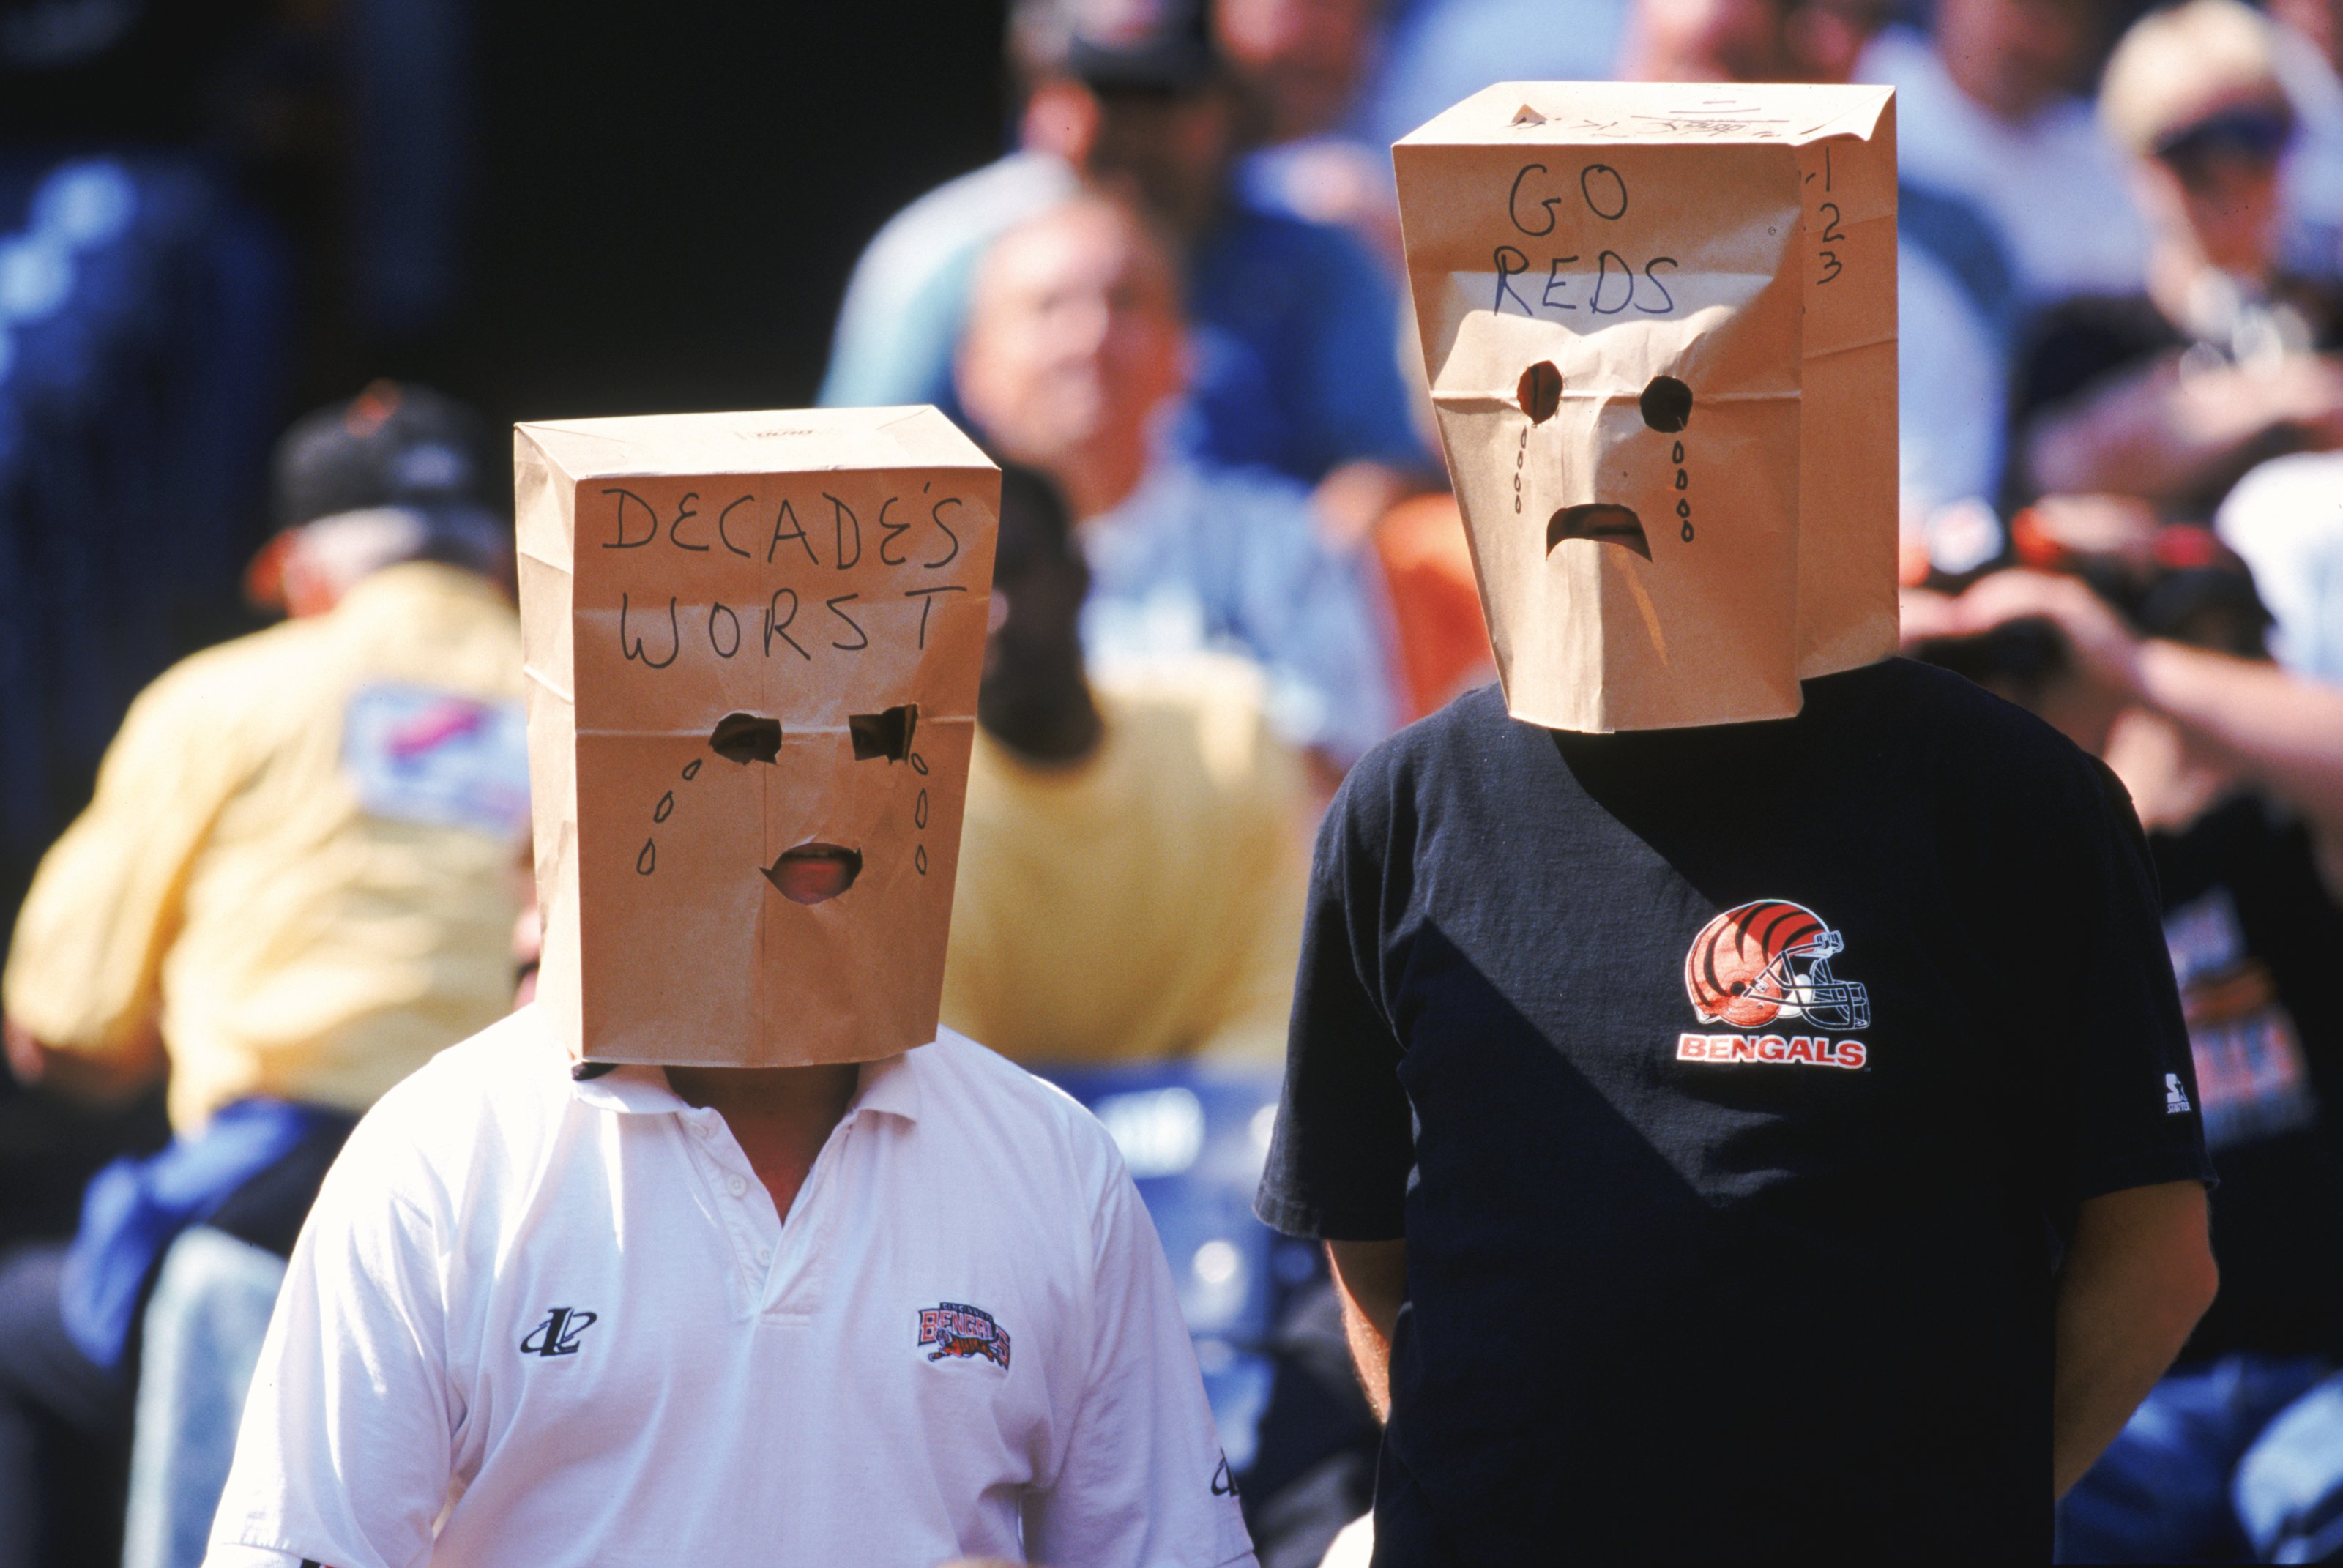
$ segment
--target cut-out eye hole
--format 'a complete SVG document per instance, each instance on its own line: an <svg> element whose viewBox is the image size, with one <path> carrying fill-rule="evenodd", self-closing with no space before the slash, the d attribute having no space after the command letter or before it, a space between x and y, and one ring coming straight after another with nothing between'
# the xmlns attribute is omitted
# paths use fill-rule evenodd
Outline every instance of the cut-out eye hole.
<svg viewBox="0 0 2343 1568"><path fill-rule="evenodd" d="M1663 375L1654 377L1639 397L1639 407L1643 419L1651 429L1665 433L1682 432L1686 427L1694 401L1693 393L1686 384L1674 377Z"/></svg>
<svg viewBox="0 0 2343 1568"><path fill-rule="evenodd" d="M904 760L910 753L918 716L917 705L900 705L875 714L850 715L848 723L855 759L863 760L883 758L890 762Z"/></svg>
<svg viewBox="0 0 2343 1568"><path fill-rule="evenodd" d="M737 711L720 719L710 735L709 745L719 755L743 766L752 761L775 762L782 741L782 729L778 720Z"/></svg>
<svg viewBox="0 0 2343 1568"><path fill-rule="evenodd" d="M1563 387L1562 377L1557 367L1549 361L1542 361L1527 367L1517 383L1517 403L1534 424L1542 423L1556 412Z"/></svg>

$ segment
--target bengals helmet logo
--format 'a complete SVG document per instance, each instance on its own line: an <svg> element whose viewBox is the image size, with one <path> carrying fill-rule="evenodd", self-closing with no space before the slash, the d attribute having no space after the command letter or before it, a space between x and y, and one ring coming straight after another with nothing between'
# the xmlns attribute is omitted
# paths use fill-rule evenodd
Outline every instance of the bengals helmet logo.
<svg viewBox="0 0 2343 1568"><path fill-rule="evenodd" d="M1701 1020L1754 1030L1781 1020L1803 1020L1823 1029L1863 1030L1871 1022L1865 987L1834 978L1828 960L1844 950L1843 938L1813 911L1794 902L1768 900L1745 904L1719 914L1694 938L1685 961L1685 986L1694 1010Z"/></svg>

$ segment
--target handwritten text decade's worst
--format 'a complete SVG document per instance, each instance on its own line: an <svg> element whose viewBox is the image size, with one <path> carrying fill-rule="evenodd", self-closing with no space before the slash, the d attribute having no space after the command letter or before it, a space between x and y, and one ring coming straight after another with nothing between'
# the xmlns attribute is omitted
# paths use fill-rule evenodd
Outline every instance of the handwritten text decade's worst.
<svg viewBox="0 0 2343 1568"><path fill-rule="evenodd" d="M622 590L617 632L624 659L665 670L689 649L723 659L851 656L871 647L873 629L909 622L915 648L925 648L932 611L940 598L968 593L970 584L949 580L963 549L954 519L967 508L959 496L937 493L932 479L910 495L886 495L874 510L816 487L770 497L750 488L713 498L693 490L662 505L625 486L601 486L579 531L607 550L643 552L638 586ZM736 603L714 596L685 616L680 594L662 590L660 568L689 556L714 556L720 551L753 564L734 573L754 590ZM889 606L917 606L916 619L886 610ZM856 588L840 592L840 573L853 574ZM870 565L882 568L874 585Z"/></svg>

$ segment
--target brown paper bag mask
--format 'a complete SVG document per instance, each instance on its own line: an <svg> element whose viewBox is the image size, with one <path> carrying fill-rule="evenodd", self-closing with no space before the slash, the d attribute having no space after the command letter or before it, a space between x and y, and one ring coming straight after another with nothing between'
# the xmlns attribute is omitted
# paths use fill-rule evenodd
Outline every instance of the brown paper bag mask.
<svg viewBox="0 0 2343 1568"><path fill-rule="evenodd" d="M1533 83L1493 85L1442 115L1393 146L1408 270L1438 425L1468 533L1507 707L1516 719L1588 732L1788 717L1800 708L1798 679L1885 658L1896 648L1896 201L1892 97L1886 87Z"/></svg>
<svg viewBox="0 0 2343 1568"><path fill-rule="evenodd" d="M545 935L538 1001L577 1055L596 1061L759 1066L878 1060L934 1038L990 591L1000 474L970 440L932 407L674 416L520 425L515 429L520 594L527 655L537 874Z"/></svg>

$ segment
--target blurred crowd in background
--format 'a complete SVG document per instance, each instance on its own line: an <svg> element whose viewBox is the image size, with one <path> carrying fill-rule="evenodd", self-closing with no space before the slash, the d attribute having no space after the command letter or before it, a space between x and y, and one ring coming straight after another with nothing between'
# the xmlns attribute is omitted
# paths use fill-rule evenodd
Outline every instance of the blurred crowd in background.
<svg viewBox="0 0 2343 1568"><path fill-rule="evenodd" d="M792 16L644 41L636 17L423 0L199 6L149 0L0 2L0 914L10 914L10 1066L0 1110L0 1332L27 1290L56 1293L100 1167L196 1141L222 1113L269 1096L312 1110L259 1162L317 1163L387 1082L525 995L532 957L515 682L452 676L476 717L368 712L391 771L347 787L459 849L405 848L410 925L307 971L339 896L312 840L231 809L304 737L350 727L295 667L408 658L384 625L439 625L436 670L509 631L508 418L801 403L941 406L1009 469L944 1020L1084 1098L1115 1132L1164 1237L1265 1565L1312 1564L1369 1499L1375 1428L1350 1375L1322 1261L1250 1218L1290 999L1310 832L1346 768L1386 733L1493 677L1464 536L1435 445L1403 275L1388 143L1493 80L1885 82L1899 94L1902 576L1907 647L2030 707L2117 768L2154 835L2222 1191L2215 1223L2227 1287L2157 1420L2063 1523L2075 1561L2324 1553L2334 1517L2250 1496L2247 1450L2277 1421L2303 1421L2343 1356L2343 1037L2324 998L2343 930L2343 0L1029 0L867 23ZM206 1468L152 1458L153 1315L65 1402L0 1380L0 1564L116 1561L185 1561ZM179 669L130 707L177 659L280 616L340 630ZM281 1257L304 1200L225 1231ZM152 1314L165 1226L118 1305ZM2343 1417L2321 1432L2343 1493ZM302 879L307 902L234 893Z"/></svg>

